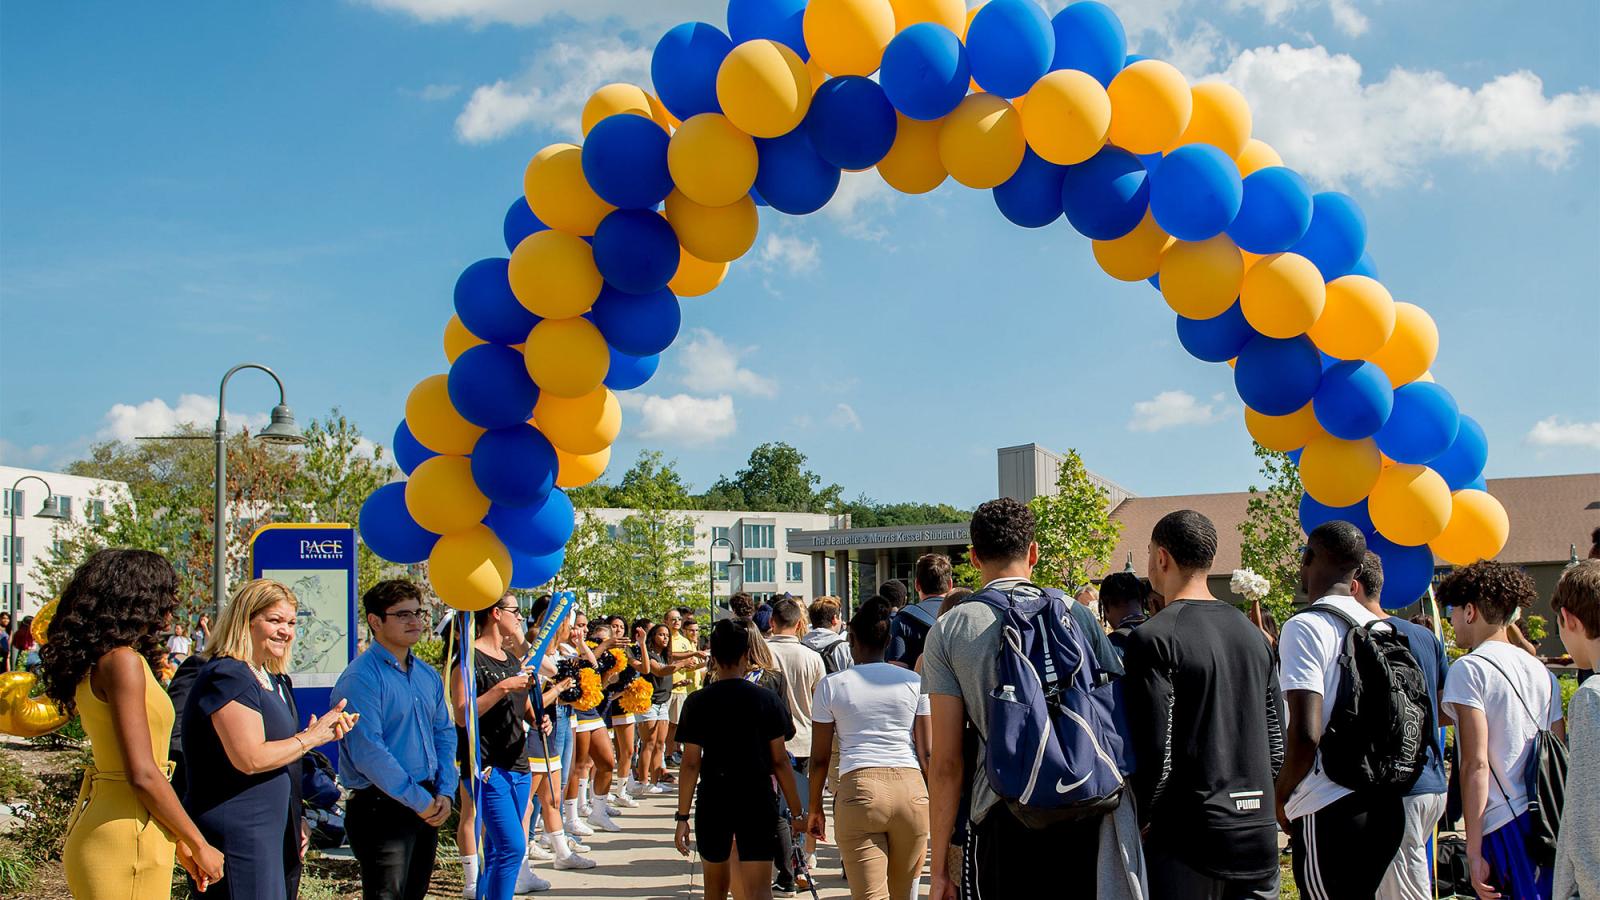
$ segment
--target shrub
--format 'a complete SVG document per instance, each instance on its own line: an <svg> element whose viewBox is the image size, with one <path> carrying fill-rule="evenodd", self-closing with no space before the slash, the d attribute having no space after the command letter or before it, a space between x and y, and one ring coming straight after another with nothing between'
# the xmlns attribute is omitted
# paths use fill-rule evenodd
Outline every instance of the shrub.
<svg viewBox="0 0 1600 900"><path fill-rule="evenodd" d="M20 798L26 792L34 786L35 782L18 763L8 754L0 754L0 803L10 803Z"/></svg>
<svg viewBox="0 0 1600 900"><path fill-rule="evenodd" d="M12 840L0 840L0 896L23 896L33 887L36 876L36 867L22 847Z"/></svg>

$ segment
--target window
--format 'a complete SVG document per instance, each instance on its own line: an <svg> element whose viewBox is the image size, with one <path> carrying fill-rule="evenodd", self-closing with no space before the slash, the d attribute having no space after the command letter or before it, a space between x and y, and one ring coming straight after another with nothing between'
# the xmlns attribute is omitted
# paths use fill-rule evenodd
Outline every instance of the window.
<svg viewBox="0 0 1600 900"><path fill-rule="evenodd" d="M605 528L608 538L613 541L617 540L618 536L618 526L607 524Z"/></svg>
<svg viewBox="0 0 1600 900"><path fill-rule="evenodd" d="M0 511L0 515L10 517L14 508L18 517L26 516L25 491L18 489L7 488L0 491Z"/></svg>
<svg viewBox="0 0 1600 900"><path fill-rule="evenodd" d="M769 549L774 547L774 539L775 525L745 525L743 529L744 549Z"/></svg>
<svg viewBox="0 0 1600 900"><path fill-rule="evenodd" d="M786 581L791 582L802 582L804 579L804 562L786 562Z"/></svg>
<svg viewBox="0 0 1600 900"><path fill-rule="evenodd" d="M718 561L713 563L713 570L716 582L725 582L729 581L729 563L725 561Z"/></svg>
<svg viewBox="0 0 1600 900"><path fill-rule="evenodd" d="M693 546L695 539L695 527L692 523L683 525L681 530L680 541L681 546L686 547Z"/></svg>
<svg viewBox="0 0 1600 900"><path fill-rule="evenodd" d="M714 545L718 541L730 539L730 527L711 527L711 538Z"/></svg>
<svg viewBox="0 0 1600 900"><path fill-rule="evenodd" d="M58 510L64 519L72 519L72 497L63 495L55 495Z"/></svg>
<svg viewBox="0 0 1600 900"><path fill-rule="evenodd" d="M13 537L6 535L0 535L0 563L9 563L14 560L20 564L24 561L25 538L21 536Z"/></svg>
<svg viewBox="0 0 1600 900"><path fill-rule="evenodd" d="M86 506L86 514L88 521L92 524L96 524L102 521L105 516L105 501L96 499L87 501Z"/></svg>
<svg viewBox="0 0 1600 900"><path fill-rule="evenodd" d="M776 560L768 558L749 558L744 561L744 574L746 582L767 583L774 583L776 579Z"/></svg>
<svg viewBox="0 0 1600 900"><path fill-rule="evenodd" d="M68 550L68 541L57 539L52 541L51 547L52 555L59 557L64 556Z"/></svg>

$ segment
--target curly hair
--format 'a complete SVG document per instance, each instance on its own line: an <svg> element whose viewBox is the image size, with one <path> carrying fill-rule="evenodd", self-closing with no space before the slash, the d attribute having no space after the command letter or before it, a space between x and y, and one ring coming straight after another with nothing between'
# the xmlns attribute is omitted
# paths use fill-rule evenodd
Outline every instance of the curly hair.
<svg viewBox="0 0 1600 900"><path fill-rule="evenodd" d="M104 549L95 553L75 571L62 592L47 643L41 647L42 681L46 694L60 704L69 714L75 711L75 690L102 656L114 649L128 647L144 656L153 670L161 665L167 653L161 638L178 603L178 578L170 562L155 552L129 549Z"/></svg>
<svg viewBox="0 0 1600 900"><path fill-rule="evenodd" d="M1503 625L1509 622L1515 609L1519 607L1530 607L1538 597L1534 580L1519 567L1485 560L1457 569L1444 578L1437 587L1436 596L1439 603L1447 607L1462 607L1473 603L1486 621L1494 625Z"/></svg>
<svg viewBox="0 0 1600 900"><path fill-rule="evenodd" d="M970 524L970 537L972 549L982 559L997 563L1025 558L1035 537L1036 519L1029 507L1012 498L1001 498L983 503L975 511Z"/></svg>

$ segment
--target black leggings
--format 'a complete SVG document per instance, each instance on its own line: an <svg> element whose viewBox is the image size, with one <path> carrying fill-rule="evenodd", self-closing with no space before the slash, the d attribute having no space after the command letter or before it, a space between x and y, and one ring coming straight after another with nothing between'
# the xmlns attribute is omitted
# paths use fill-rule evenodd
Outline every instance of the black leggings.
<svg viewBox="0 0 1600 900"><path fill-rule="evenodd" d="M1370 793L1347 795L1317 811L1292 821L1293 871L1302 896L1308 900L1339 900L1374 897L1403 839L1405 820L1402 796L1396 794Z"/></svg>

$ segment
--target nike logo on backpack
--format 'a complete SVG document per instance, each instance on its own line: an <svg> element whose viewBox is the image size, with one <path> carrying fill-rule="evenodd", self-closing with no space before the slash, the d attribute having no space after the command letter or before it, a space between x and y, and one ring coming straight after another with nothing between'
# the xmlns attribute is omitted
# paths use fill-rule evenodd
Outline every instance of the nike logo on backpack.
<svg viewBox="0 0 1600 900"><path fill-rule="evenodd" d="M1081 779L1069 785L1064 783L1059 779L1054 789L1060 794L1065 794L1079 787L1088 781L1092 774L1092 772L1088 775L1086 775Z"/></svg>

